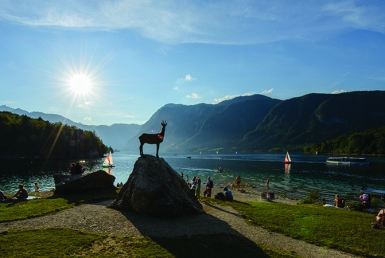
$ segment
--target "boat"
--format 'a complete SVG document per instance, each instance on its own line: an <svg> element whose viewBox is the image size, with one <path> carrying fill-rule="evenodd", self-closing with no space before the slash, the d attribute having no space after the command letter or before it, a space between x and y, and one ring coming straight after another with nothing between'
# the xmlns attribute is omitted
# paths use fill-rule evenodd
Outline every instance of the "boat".
<svg viewBox="0 0 385 258"><path fill-rule="evenodd" d="M220 173L225 172L230 172L230 170L226 169L213 169L215 173L216 172Z"/></svg>
<svg viewBox="0 0 385 258"><path fill-rule="evenodd" d="M328 157L326 161L327 164L344 165L368 165L371 163L365 159L367 158L361 157Z"/></svg>
<svg viewBox="0 0 385 258"><path fill-rule="evenodd" d="M106 157L102 165L104 167L114 167L113 162L113 160L112 155L111 150L108 155Z"/></svg>
<svg viewBox="0 0 385 258"><path fill-rule="evenodd" d="M287 164L291 164L292 163L289 153L287 152L286 154L284 163Z"/></svg>

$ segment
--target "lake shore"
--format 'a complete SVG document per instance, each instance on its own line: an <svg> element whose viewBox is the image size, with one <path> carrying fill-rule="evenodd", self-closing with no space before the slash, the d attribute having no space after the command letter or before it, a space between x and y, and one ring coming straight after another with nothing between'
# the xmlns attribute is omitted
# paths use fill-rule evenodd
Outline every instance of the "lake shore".
<svg viewBox="0 0 385 258"><path fill-rule="evenodd" d="M292 205L296 205L300 200L292 199L282 196L280 196L273 192L275 198L271 199L266 198L262 197L261 192L256 189L252 187L246 186L247 187L242 187L239 189L233 189L231 190L233 194L234 200L241 201L271 201L283 203ZM212 190L212 196L210 197L214 198L215 194L216 194L223 191L223 187L214 187ZM201 196L203 196L203 192L205 188L201 188Z"/></svg>
<svg viewBox="0 0 385 258"><path fill-rule="evenodd" d="M296 199L292 199L282 196L275 194L277 193L271 192L275 195L273 199L267 199L267 191L265 196L262 197L261 191L258 190L250 186L244 186L239 189L233 189L231 190L233 194L234 200L241 201L271 201L283 203L293 205L297 205L300 200ZM29 193L30 196L45 197L49 197L55 194L53 189L52 191L48 191L32 192ZM213 199L216 193L223 192L223 186L220 187L214 187L212 190L212 194L211 196ZM4 193L9 198L14 195L11 193ZM202 198L205 187L201 187L201 196Z"/></svg>

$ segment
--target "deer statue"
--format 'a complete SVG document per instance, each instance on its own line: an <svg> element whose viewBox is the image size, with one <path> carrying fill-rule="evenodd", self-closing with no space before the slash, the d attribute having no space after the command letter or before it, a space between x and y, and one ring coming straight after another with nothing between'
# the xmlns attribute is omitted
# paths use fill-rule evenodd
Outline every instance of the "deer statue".
<svg viewBox="0 0 385 258"><path fill-rule="evenodd" d="M143 156L143 146L145 143L150 144L155 144L157 145L156 150L156 157L159 158L158 154L159 148L160 143L164 140L165 128L167 125L166 121L163 121L162 119L161 126L162 124L162 129L160 133L156 134L149 134L143 133L143 134L139 136L140 145L139 150L140 148L140 155Z"/></svg>

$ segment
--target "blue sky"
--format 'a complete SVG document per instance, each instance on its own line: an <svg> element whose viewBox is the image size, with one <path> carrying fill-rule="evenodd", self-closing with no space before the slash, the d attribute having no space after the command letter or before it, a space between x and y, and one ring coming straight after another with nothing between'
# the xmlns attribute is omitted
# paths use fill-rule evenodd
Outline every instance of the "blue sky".
<svg viewBox="0 0 385 258"><path fill-rule="evenodd" d="M336 93L367 90L385 90L385 1L233 1L135 0L85 1L1 0L0 8L0 104L29 111L37 111L62 115L74 121L92 125L110 125L116 123L128 123L143 124L162 106L169 103L192 105L203 103L213 104L236 96L259 94L283 100L311 93Z"/></svg>

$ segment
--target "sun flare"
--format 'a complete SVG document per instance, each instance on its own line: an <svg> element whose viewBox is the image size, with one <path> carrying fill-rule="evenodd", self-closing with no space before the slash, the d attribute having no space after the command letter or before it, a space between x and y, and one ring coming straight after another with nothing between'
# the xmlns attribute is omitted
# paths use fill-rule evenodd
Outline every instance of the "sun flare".
<svg viewBox="0 0 385 258"><path fill-rule="evenodd" d="M78 74L73 76L72 77L69 81L69 84L70 90L76 94L86 94L90 92L92 88L92 82L89 76L82 74Z"/></svg>

